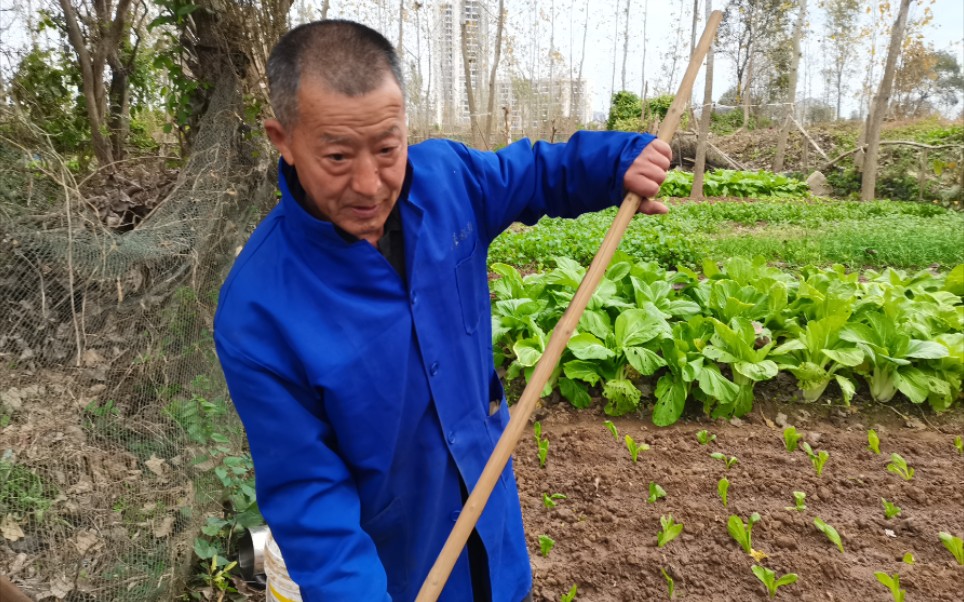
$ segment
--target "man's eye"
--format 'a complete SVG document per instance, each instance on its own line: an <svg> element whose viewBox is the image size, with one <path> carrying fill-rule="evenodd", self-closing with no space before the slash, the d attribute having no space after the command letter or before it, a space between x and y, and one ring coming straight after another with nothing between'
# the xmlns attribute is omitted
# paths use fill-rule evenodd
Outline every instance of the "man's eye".
<svg viewBox="0 0 964 602"><path fill-rule="evenodd" d="M380 150L381 155L389 155L393 154L397 147L393 146L389 146L391 147L385 147Z"/></svg>
<svg viewBox="0 0 964 602"><path fill-rule="evenodd" d="M341 162L345 160L345 155L340 153L333 153L328 155L327 154L327 158L331 161L336 162Z"/></svg>

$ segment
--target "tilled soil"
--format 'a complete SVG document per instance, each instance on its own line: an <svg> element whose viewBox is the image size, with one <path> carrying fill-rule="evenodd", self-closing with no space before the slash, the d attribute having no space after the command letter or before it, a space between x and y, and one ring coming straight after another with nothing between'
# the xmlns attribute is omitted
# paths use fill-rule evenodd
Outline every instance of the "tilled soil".
<svg viewBox="0 0 964 602"><path fill-rule="evenodd" d="M603 423L608 417L598 410L573 411L567 404L551 404L535 412L550 443L546 467L540 468L534 436L525 438L515 452L515 465L534 572L534 601L557 601L576 584L578 601L620 602L670 599L662 568L675 580L675 599L725 601L768 600L765 588L750 569L760 563L780 574L797 573L800 580L779 590L776 600L823 601L891 600L891 594L874 576L875 570L898 575L908 601L964 601L964 570L937 538L941 530L964 538L964 458L954 446L954 436L964 433L964 413L960 410L938 417L880 406L856 413L825 406L763 402L748 416L731 422L689 419L667 428L657 428L642 416L613 419L620 435L617 442ZM733 513L745 519L755 511L763 518L752 530L752 547L768 556L756 563L727 532L727 519ZM830 455L820 478L803 450L788 454L781 438L784 424L795 426L815 451L826 450ZM685 526L681 535L660 550L656 544L661 515L670 514ZM900 453L917 472L909 482L886 470L892 452ZM813 525L815 516L836 528L843 540L844 554ZM633 462L622 438L627 434L652 447ZM660 484L668 494L654 504L647 503L649 482ZM867 428L875 428L880 438L881 456L868 451ZM731 482L726 509L717 494L717 482L724 475ZM885 520L881 497L899 505L902 514ZM727 471L722 461L709 457L713 451L737 457L740 462ZM806 492L806 511L793 511L793 490ZM698 443L696 433L704 428L717 436L706 447ZM540 535L556 540L547 557L540 554ZM543 494L565 494L551 510L543 506ZM913 565L902 561L907 552L914 556Z"/></svg>

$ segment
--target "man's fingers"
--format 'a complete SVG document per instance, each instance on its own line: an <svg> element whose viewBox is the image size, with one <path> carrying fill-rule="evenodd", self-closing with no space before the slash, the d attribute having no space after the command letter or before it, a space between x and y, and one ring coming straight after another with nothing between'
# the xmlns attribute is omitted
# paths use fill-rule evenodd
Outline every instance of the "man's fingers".
<svg viewBox="0 0 964 602"><path fill-rule="evenodd" d="M643 198L638 209L638 213L650 215L666 214L669 210L667 206L661 202L647 198Z"/></svg>

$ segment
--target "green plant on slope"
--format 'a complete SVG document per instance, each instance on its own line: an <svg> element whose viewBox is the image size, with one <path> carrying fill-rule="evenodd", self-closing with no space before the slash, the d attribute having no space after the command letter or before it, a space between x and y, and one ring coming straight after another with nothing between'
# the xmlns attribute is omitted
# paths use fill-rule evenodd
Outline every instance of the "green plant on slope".
<svg viewBox="0 0 964 602"><path fill-rule="evenodd" d="M808 443L804 442L802 446L803 449L813 465L818 477L822 476L824 466L829 458L829 453L823 450L816 452L814 452Z"/></svg>
<svg viewBox="0 0 964 602"><path fill-rule="evenodd" d="M889 520L890 519L900 515L902 511L900 507L893 503L881 497L881 501L884 509L885 519Z"/></svg>
<svg viewBox="0 0 964 602"><path fill-rule="evenodd" d="M567 593L561 595L560 602L572 602L575 600L578 589L578 586L574 584Z"/></svg>
<svg viewBox="0 0 964 602"><path fill-rule="evenodd" d="M657 540L658 548L661 548L680 535L684 527L682 523L676 523L672 514L660 516L660 529L658 533Z"/></svg>
<svg viewBox="0 0 964 602"><path fill-rule="evenodd" d="M879 437L874 429L870 429L867 434L868 442L868 449L875 454L880 455L880 441Z"/></svg>
<svg viewBox="0 0 964 602"><path fill-rule="evenodd" d="M642 442L638 443L629 435L625 435L625 443L630 455L631 459L634 464L638 461L639 452L649 451L650 447L649 445Z"/></svg>
<svg viewBox="0 0 964 602"><path fill-rule="evenodd" d="M801 511L805 511L807 507L805 503L806 493L801 491L794 491L793 494L794 502L794 506L786 507L787 510Z"/></svg>
<svg viewBox="0 0 964 602"><path fill-rule="evenodd" d="M964 565L964 540L947 532L939 532L939 539L953 556L959 565Z"/></svg>
<svg viewBox="0 0 964 602"><path fill-rule="evenodd" d="M603 423L612 435L615 441L619 442L619 437L617 428L612 421L607 420Z"/></svg>
<svg viewBox="0 0 964 602"><path fill-rule="evenodd" d="M900 588L900 582L899 575L896 573L891 576L886 573L877 570L874 574L878 581L890 590L894 602L904 602L905 598L906 592Z"/></svg>
<svg viewBox="0 0 964 602"><path fill-rule="evenodd" d="M540 535L538 539L540 547L540 552L543 557L547 557L550 552L555 544L555 540L550 537L546 535Z"/></svg>
<svg viewBox="0 0 964 602"><path fill-rule="evenodd" d="M814 523L818 530L822 532L827 538L829 540L836 545L841 553L844 553L844 547L840 536L836 529L818 517L815 517Z"/></svg>
<svg viewBox="0 0 964 602"><path fill-rule="evenodd" d="M751 569L754 574L765 586L769 594L770 599L776 597L777 589L780 587L796 583L798 579L798 575L794 573L788 573L777 579L775 572L762 566L757 565L753 565Z"/></svg>
<svg viewBox="0 0 964 602"><path fill-rule="evenodd" d="M543 504L546 509L550 509L555 508L557 504L557 500L562 500L567 499L566 495L559 493L549 494L543 493L542 498Z"/></svg>
<svg viewBox="0 0 964 602"><path fill-rule="evenodd" d="M718 482L717 487L717 492L722 502L724 508L726 508L728 504L728 491L730 483L726 477L722 477Z"/></svg>
<svg viewBox="0 0 964 602"><path fill-rule="evenodd" d="M798 442L803 437L797 431L794 426L787 426L783 431L783 439L786 450L791 453L797 449Z"/></svg>
<svg viewBox="0 0 964 602"><path fill-rule="evenodd" d="M724 454L720 452L714 452L710 454L711 458L722 461L727 471L728 470L740 462L735 456L730 456L728 457Z"/></svg>
<svg viewBox="0 0 964 602"><path fill-rule="evenodd" d="M749 554L753 553L752 542L752 527L761 520L760 514L754 512L749 517L746 523L737 515L731 515L728 520L727 527L729 533L745 552Z"/></svg>
<svg viewBox="0 0 964 602"><path fill-rule="evenodd" d="M954 441L954 445L960 454L964 455L964 437L957 435Z"/></svg>
<svg viewBox="0 0 964 602"><path fill-rule="evenodd" d="M915 469L909 466L904 458L899 453L892 453L890 462L886 466L887 471L897 475L906 481L912 480L915 473Z"/></svg>
<svg viewBox="0 0 964 602"><path fill-rule="evenodd" d="M667 591L668 597L671 601L673 599L675 592L675 581L664 568L659 569L666 582L667 586Z"/></svg>
<svg viewBox="0 0 964 602"><path fill-rule="evenodd" d="M716 434L711 434L706 430L699 430L696 435L698 441L700 445L707 445L711 442L716 440Z"/></svg>
<svg viewBox="0 0 964 602"><path fill-rule="evenodd" d="M655 503L658 499L666 497L666 491L658 484L654 482L650 482L649 487L649 494L647 500L648 503Z"/></svg>
<svg viewBox="0 0 964 602"><path fill-rule="evenodd" d="M806 401L817 401L831 382L836 382L840 388L845 403L849 404L856 390L854 383L845 373L865 360L864 354L858 347L846 344L840 337L841 332L849 317L849 310L839 307L846 313L837 313L818 319L808 321L797 338L791 339L772 350L771 355L777 363L779 369L791 372L797 379L797 383ZM817 290L803 289L813 295L825 296Z"/></svg>

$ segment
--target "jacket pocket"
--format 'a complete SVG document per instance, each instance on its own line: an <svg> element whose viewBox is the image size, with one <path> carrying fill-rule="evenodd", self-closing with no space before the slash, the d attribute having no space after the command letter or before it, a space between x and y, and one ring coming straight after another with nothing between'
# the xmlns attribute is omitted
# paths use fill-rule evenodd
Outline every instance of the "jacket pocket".
<svg viewBox="0 0 964 602"><path fill-rule="evenodd" d="M408 584L408 573L403 567L407 564L403 561L410 552L408 538L408 530L405 525L403 504L400 498L394 498L387 506L372 517L362 522L361 527L372 538L387 575L389 593L395 595L405 591Z"/></svg>
<svg viewBox="0 0 964 602"><path fill-rule="evenodd" d="M478 245L476 244L471 253L456 263L455 272L457 289L460 302L464 326L466 334L474 334L479 325L482 309L482 301L481 297L487 290L487 280L479 275L475 268L475 263L478 253Z"/></svg>

